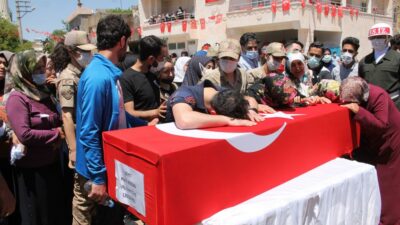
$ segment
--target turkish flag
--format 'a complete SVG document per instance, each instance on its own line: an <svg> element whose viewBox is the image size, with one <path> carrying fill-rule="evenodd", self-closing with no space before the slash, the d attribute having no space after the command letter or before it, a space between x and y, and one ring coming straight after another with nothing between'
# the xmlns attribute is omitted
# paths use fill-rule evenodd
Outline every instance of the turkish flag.
<svg viewBox="0 0 400 225"><path fill-rule="evenodd" d="M160 24L160 29L161 33L164 33L165 31L165 23L163 22L161 23Z"/></svg>
<svg viewBox="0 0 400 225"><path fill-rule="evenodd" d="M205 19L203 18L201 18L200 21L200 26L203 31L206 27Z"/></svg>
<svg viewBox="0 0 400 225"><path fill-rule="evenodd" d="M139 36L143 35L142 34L142 29L143 28L139 27L137 29Z"/></svg>
<svg viewBox="0 0 400 225"><path fill-rule="evenodd" d="M182 31L185 32L187 31L187 20L183 20L182 23Z"/></svg>
<svg viewBox="0 0 400 225"><path fill-rule="evenodd" d="M191 27L191 29L197 29L197 21L198 20L192 19L190 23Z"/></svg>
<svg viewBox="0 0 400 225"><path fill-rule="evenodd" d="M271 11L274 13L278 12L277 11L277 6L276 1L273 1L271 4Z"/></svg>
<svg viewBox="0 0 400 225"><path fill-rule="evenodd" d="M283 0L282 3L282 10L285 11L289 11L290 9L290 0Z"/></svg>
<svg viewBox="0 0 400 225"><path fill-rule="evenodd" d="M336 17L336 10L337 10L335 5L332 5L331 8L331 15L332 17Z"/></svg>
<svg viewBox="0 0 400 225"><path fill-rule="evenodd" d="M344 7L340 6L338 8L338 15L341 19L343 16L343 8Z"/></svg>
<svg viewBox="0 0 400 225"><path fill-rule="evenodd" d="M209 3L216 2L219 0L205 0L205 3Z"/></svg>
<svg viewBox="0 0 400 225"><path fill-rule="evenodd" d="M318 14L321 14L322 12L322 4L318 1L315 6Z"/></svg>
<svg viewBox="0 0 400 225"><path fill-rule="evenodd" d="M325 4L324 9L324 15L327 16L329 15L329 5L327 4Z"/></svg>
<svg viewBox="0 0 400 225"><path fill-rule="evenodd" d="M354 9L352 8L350 8L350 14L353 18L354 14Z"/></svg>
<svg viewBox="0 0 400 225"><path fill-rule="evenodd" d="M172 27L172 23L170 22L168 22L167 25L168 32L171 33Z"/></svg>
<svg viewBox="0 0 400 225"><path fill-rule="evenodd" d="M302 8L305 8L306 4L305 0L302 0L301 3Z"/></svg>
<svg viewBox="0 0 400 225"><path fill-rule="evenodd" d="M222 22L222 14L218 14L216 17L216 24L218 24Z"/></svg>

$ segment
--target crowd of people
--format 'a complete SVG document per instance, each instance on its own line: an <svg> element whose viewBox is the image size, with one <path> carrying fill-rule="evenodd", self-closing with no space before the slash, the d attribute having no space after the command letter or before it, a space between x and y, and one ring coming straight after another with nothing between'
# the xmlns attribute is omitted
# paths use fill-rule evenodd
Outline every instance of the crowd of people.
<svg viewBox="0 0 400 225"><path fill-rule="evenodd" d="M385 24L378 24L370 29L379 31L368 33L373 50L370 54L358 61L357 56L359 48L371 48L361 45L357 37L347 37L342 40L340 57L318 42L311 43L307 50L299 40L285 43L273 42L261 47L255 33L244 33L239 40L227 39L214 46L208 44L190 58L186 52L180 57L168 54L167 43L155 36L147 36L137 41L128 41L131 35L129 26L118 16L112 15L101 19L97 27L97 47L89 43L87 33L80 31L72 31L66 34L64 43L59 43L50 55L39 55L32 50L13 53L5 51L0 51L0 210L1 224L45 225L66 224L127 224L134 219L118 202L114 207L108 207L106 168L103 159L102 132L140 126L151 126L159 123L174 122L179 129L190 129L223 126L253 126L264 120L258 112L272 113L283 108L307 107L311 105L338 103L354 114L354 119L361 124L361 146L353 152L354 159L374 165L377 169L382 200L381 224L400 224L400 172L400 76L400 36L392 34L391 28Z"/></svg>
<svg viewBox="0 0 400 225"><path fill-rule="evenodd" d="M193 19L195 18L193 14L189 13L180 6L179 6L177 10L175 12L171 12L155 15L150 16L149 20L148 18L148 23L151 24L158 24L163 22L167 22L179 20L188 19Z"/></svg>

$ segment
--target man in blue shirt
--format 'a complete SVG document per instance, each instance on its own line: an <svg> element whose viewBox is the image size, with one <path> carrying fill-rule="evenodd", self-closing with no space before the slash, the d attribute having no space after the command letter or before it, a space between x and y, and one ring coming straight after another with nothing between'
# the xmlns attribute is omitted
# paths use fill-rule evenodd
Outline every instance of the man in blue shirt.
<svg viewBox="0 0 400 225"><path fill-rule="evenodd" d="M99 21L97 28L97 46L99 53L95 55L92 61L86 68L80 79L78 86L76 121L77 146L76 167L77 177L75 181L74 190L74 198L73 202L74 206L80 206L86 209L79 212L73 212L73 224L90 224L95 223L93 215L93 209L99 210L96 216L101 216L102 224L123 224L123 212L115 212L120 207L108 208L96 206L93 202L104 203L108 196L106 188L106 169L103 158L102 137L102 132L112 130L119 129L127 127L127 118L123 107L122 92L118 81L122 71L116 67L117 63L123 60L126 53L127 45L127 40L131 34L129 27L120 16L111 15L106 17ZM92 183L91 189L88 194L84 189L84 185L89 179Z"/></svg>

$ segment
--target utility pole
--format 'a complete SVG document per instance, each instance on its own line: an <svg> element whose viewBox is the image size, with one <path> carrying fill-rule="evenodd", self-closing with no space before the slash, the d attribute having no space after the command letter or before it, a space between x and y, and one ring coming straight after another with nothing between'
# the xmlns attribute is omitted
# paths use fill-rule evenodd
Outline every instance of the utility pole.
<svg viewBox="0 0 400 225"><path fill-rule="evenodd" d="M19 37L21 45L23 42L23 38L22 23L22 19L26 14L35 10L35 8L32 8L30 4L31 3L30 0L15 0L16 10L17 17L19 25Z"/></svg>

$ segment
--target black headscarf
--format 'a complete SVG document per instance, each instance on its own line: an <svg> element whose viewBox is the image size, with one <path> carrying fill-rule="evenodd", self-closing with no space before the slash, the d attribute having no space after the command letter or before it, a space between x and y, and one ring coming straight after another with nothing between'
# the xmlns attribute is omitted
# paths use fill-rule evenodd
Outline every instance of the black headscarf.
<svg viewBox="0 0 400 225"><path fill-rule="evenodd" d="M189 62L187 71L186 71L182 85L193 86L197 84L201 79L202 77L202 73L201 69L199 65L200 64L204 66L212 60L210 57L204 56L193 56L191 60Z"/></svg>

